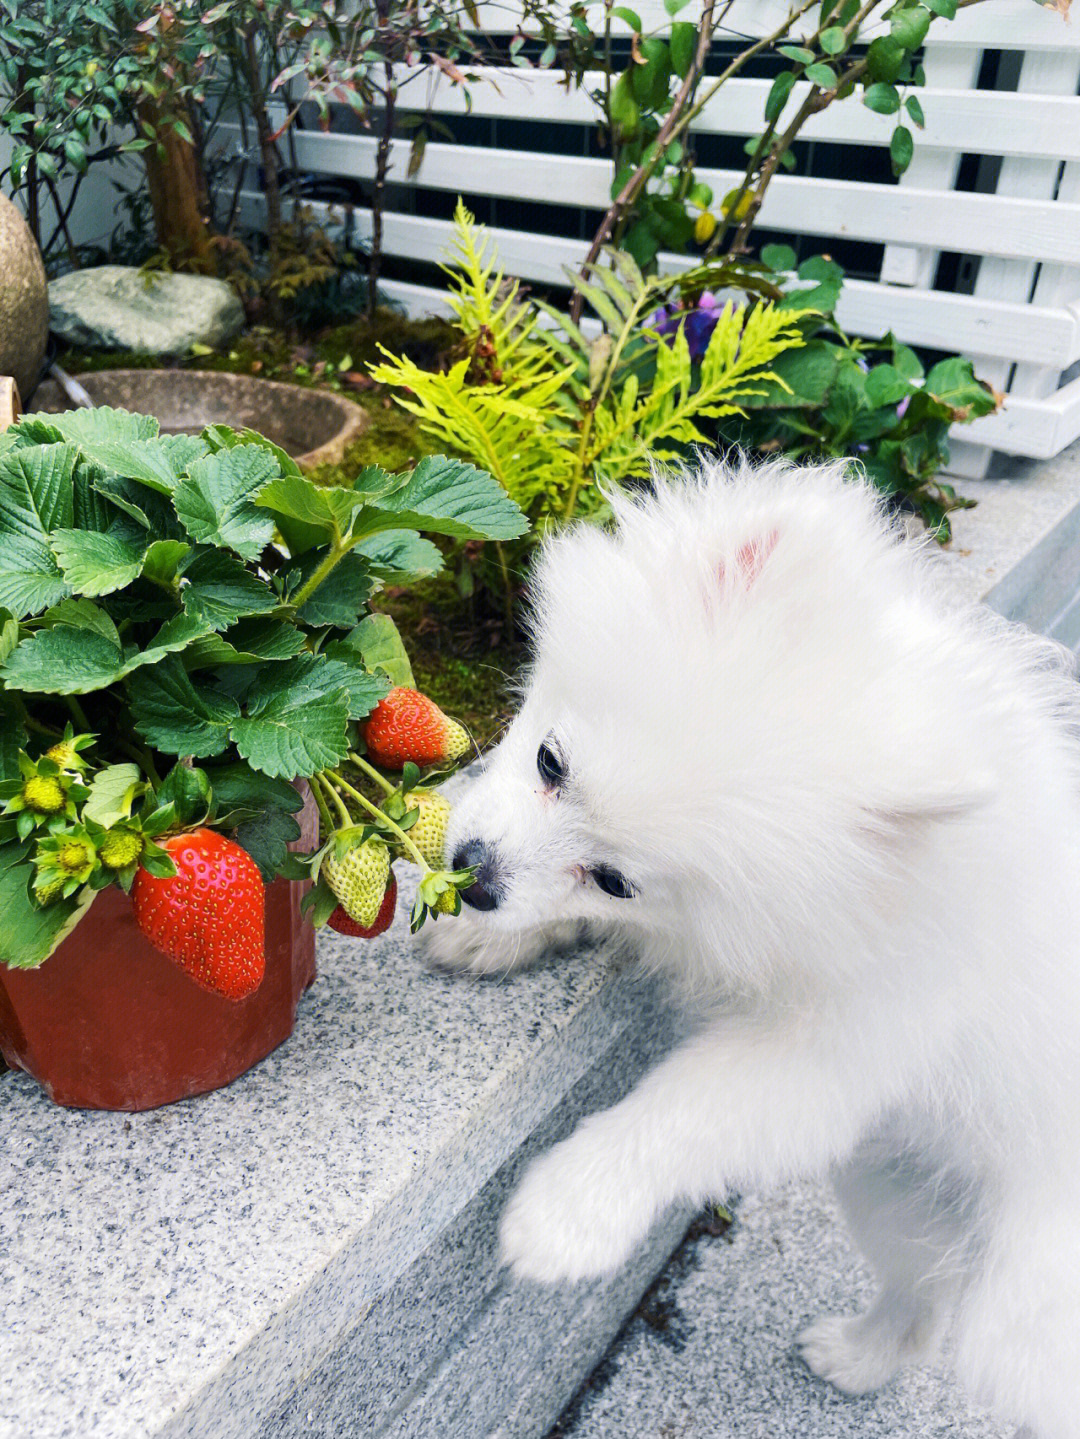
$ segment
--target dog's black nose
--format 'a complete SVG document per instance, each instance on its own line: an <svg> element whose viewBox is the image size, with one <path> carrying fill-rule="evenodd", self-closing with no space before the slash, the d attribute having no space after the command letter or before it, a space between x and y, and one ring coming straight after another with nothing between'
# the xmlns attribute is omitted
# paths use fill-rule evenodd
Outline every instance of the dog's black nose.
<svg viewBox="0 0 1080 1439"><path fill-rule="evenodd" d="M481 839L469 839L459 846L454 853L452 862L454 870L476 867L476 873L473 883L460 893L463 902L478 910L487 911L495 909L501 901L502 897L497 859L494 850Z"/></svg>

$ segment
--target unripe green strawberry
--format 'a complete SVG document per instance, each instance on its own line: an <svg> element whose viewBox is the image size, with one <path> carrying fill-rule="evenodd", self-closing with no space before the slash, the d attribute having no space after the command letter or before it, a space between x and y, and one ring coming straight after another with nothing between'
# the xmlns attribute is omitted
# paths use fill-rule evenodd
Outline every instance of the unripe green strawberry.
<svg viewBox="0 0 1080 1439"><path fill-rule="evenodd" d="M413 790L404 798L408 809L417 808L420 814L412 827L405 832L433 870L441 870L444 866L444 855L445 841L451 807L444 797L431 791Z"/></svg>
<svg viewBox="0 0 1080 1439"><path fill-rule="evenodd" d="M41 887L35 886L34 895L38 903L43 906L47 906L60 896L69 877L62 873Z"/></svg>
<svg viewBox="0 0 1080 1439"><path fill-rule="evenodd" d="M349 917L365 928L373 926L378 918L390 877L390 857L386 846L378 839L370 838L363 843L346 849L339 859L333 843L322 863L322 872L331 890Z"/></svg>
<svg viewBox="0 0 1080 1439"><path fill-rule="evenodd" d="M397 891L396 877L391 869L389 880L379 912L374 922L369 926L362 925L353 920L340 905L332 912L327 921L328 926L335 931L351 937L373 938L383 933L391 925L396 907Z"/></svg>
<svg viewBox="0 0 1080 1439"><path fill-rule="evenodd" d="M25 783L22 794L26 807L36 813L45 815L61 813L65 808L67 801L66 792L58 779L52 776L32 775Z"/></svg>
<svg viewBox="0 0 1080 1439"><path fill-rule="evenodd" d="M395 687L380 701L362 727L369 756L377 764L391 770L400 770L410 761L422 767L455 761L468 751L470 743L468 734L460 724L450 718L426 695L406 687Z"/></svg>
<svg viewBox="0 0 1080 1439"><path fill-rule="evenodd" d="M145 846L145 841L141 835L131 830L117 829L107 833L99 848L99 857L106 868L116 871L122 870L141 857Z"/></svg>

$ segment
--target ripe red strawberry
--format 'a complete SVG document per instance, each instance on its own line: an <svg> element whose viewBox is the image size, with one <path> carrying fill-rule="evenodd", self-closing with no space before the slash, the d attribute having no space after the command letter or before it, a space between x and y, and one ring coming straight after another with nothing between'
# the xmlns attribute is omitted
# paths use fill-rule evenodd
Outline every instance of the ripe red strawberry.
<svg viewBox="0 0 1080 1439"><path fill-rule="evenodd" d="M391 870L388 884L378 913L373 923L366 927L350 917L341 904L334 910L327 921L328 925L337 932L353 937L373 938L384 932L390 925L394 916L397 897L397 887L396 878Z"/></svg>
<svg viewBox="0 0 1080 1439"><path fill-rule="evenodd" d="M394 687L376 706L363 727L364 738L371 760L387 769L401 770L409 760L421 767L456 760L468 750L470 742L467 733L461 725L447 716L431 699L417 691L406 687Z"/></svg>
<svg viewBox="0 0 1080 1439"><path fill-rule="evenodd" d="M178 873L170 878L156 878L139 866L130 892L137 923L153 944L174 960L203 988L233 1000L245 999L259 988L265 969L264 927L265 923L264 887L260 872L248 853L233 841L209 829L203 828L158 841L172 859Z"/></svg>

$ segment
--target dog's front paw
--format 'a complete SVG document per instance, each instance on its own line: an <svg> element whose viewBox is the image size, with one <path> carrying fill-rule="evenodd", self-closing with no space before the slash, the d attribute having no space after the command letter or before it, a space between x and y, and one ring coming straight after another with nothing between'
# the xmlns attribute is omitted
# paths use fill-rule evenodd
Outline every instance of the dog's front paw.
<svg viewBox="0 0 1080 1439"><path fill-rule="evenodd" d="M898 1355L888 1336L864 1316L848 1317L831 1315L820 1318L798 1336L798 1347L804 1361L817 1376L851 1395L867 1394L879 1388L893 1376L898 1366Z"/></svg>
<svg viewBox="0 0 1080 1439"><path fill-rule="evenodd" d="M633 1177L625 1173L615 1149L606 1152L602 1134L579 1129L575 1134L532 1162L504 1212L499 1230L500 1259L516 1276L548 1283L577 1280L611 1273L624 1263L647 1232L656 1214L645 1193L634 1194Z"/></svg>

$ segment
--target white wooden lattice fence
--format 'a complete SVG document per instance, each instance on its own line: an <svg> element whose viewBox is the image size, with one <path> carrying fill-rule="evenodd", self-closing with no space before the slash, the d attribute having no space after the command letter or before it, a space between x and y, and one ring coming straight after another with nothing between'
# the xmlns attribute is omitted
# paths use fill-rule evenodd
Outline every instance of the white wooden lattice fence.
<svg viewBox="0 0 1080 1439"><path fill-rule="evenodd" d="M872 336L891 328L907 343L972 355L982 375L1009 394L1004 411L965 428L954 448L954 468L969 475L985 472L992 449L1019 456L1050 457L1080 434L1080 336L1080 26L1025 0L988 0L932 28L926 49L925 132L918 134L915 160L899 185L866 182L855 174L838 180L780 174L769 191L758 223L773 232L885 242L880 276L846 283L839 320L850 333ZM560 283L584 253L576 212L606 207L612 171L603 158L441 141L429 143L421 170L411 181L406 174L408 144L395 145L384 244L388 255L425 263L442 259L450 237L450 221L412 213L417 192L432 191L544 203L567 215L562 234L495 227L503 263L510 272L537 283ZM565 92L557 74L506 68L485 72L490 83L472 85L472 117L580 126L595 123L595 113L586 94ZM303 131L296 136L300 167L316 173L367 180L373 175L376 141L369 135ZM698 120L695 133L737 136L759 133L768 79L736 78ZM827 143L887 146L894 122L853 101L835 105L809 122L805 138ZM767 34L787 12L779 0L739 0L728 23L744 34ZM438 287L401 278L401 267L384 290L415 314L446 307ZM940 253L957 252L976 264L973 294L933 288ZM415 82L446 124L466 113L463 95L435 72ZM977 191L954 189L962 156L989 157L990 163ZM1014 89L979 90L976 85L987 50L1006 52L997 70ZM698 169L719 196L736 183L736 171ZM670 23L657 0L636 7L650 30ZM484 17L489 33L508 30L507 11L493 9ZM370 213L356 209L355 233L370 234ZM252 187L246 209L254 218L260 202ZM664 255L667 267L688 261Z"/></svg>

